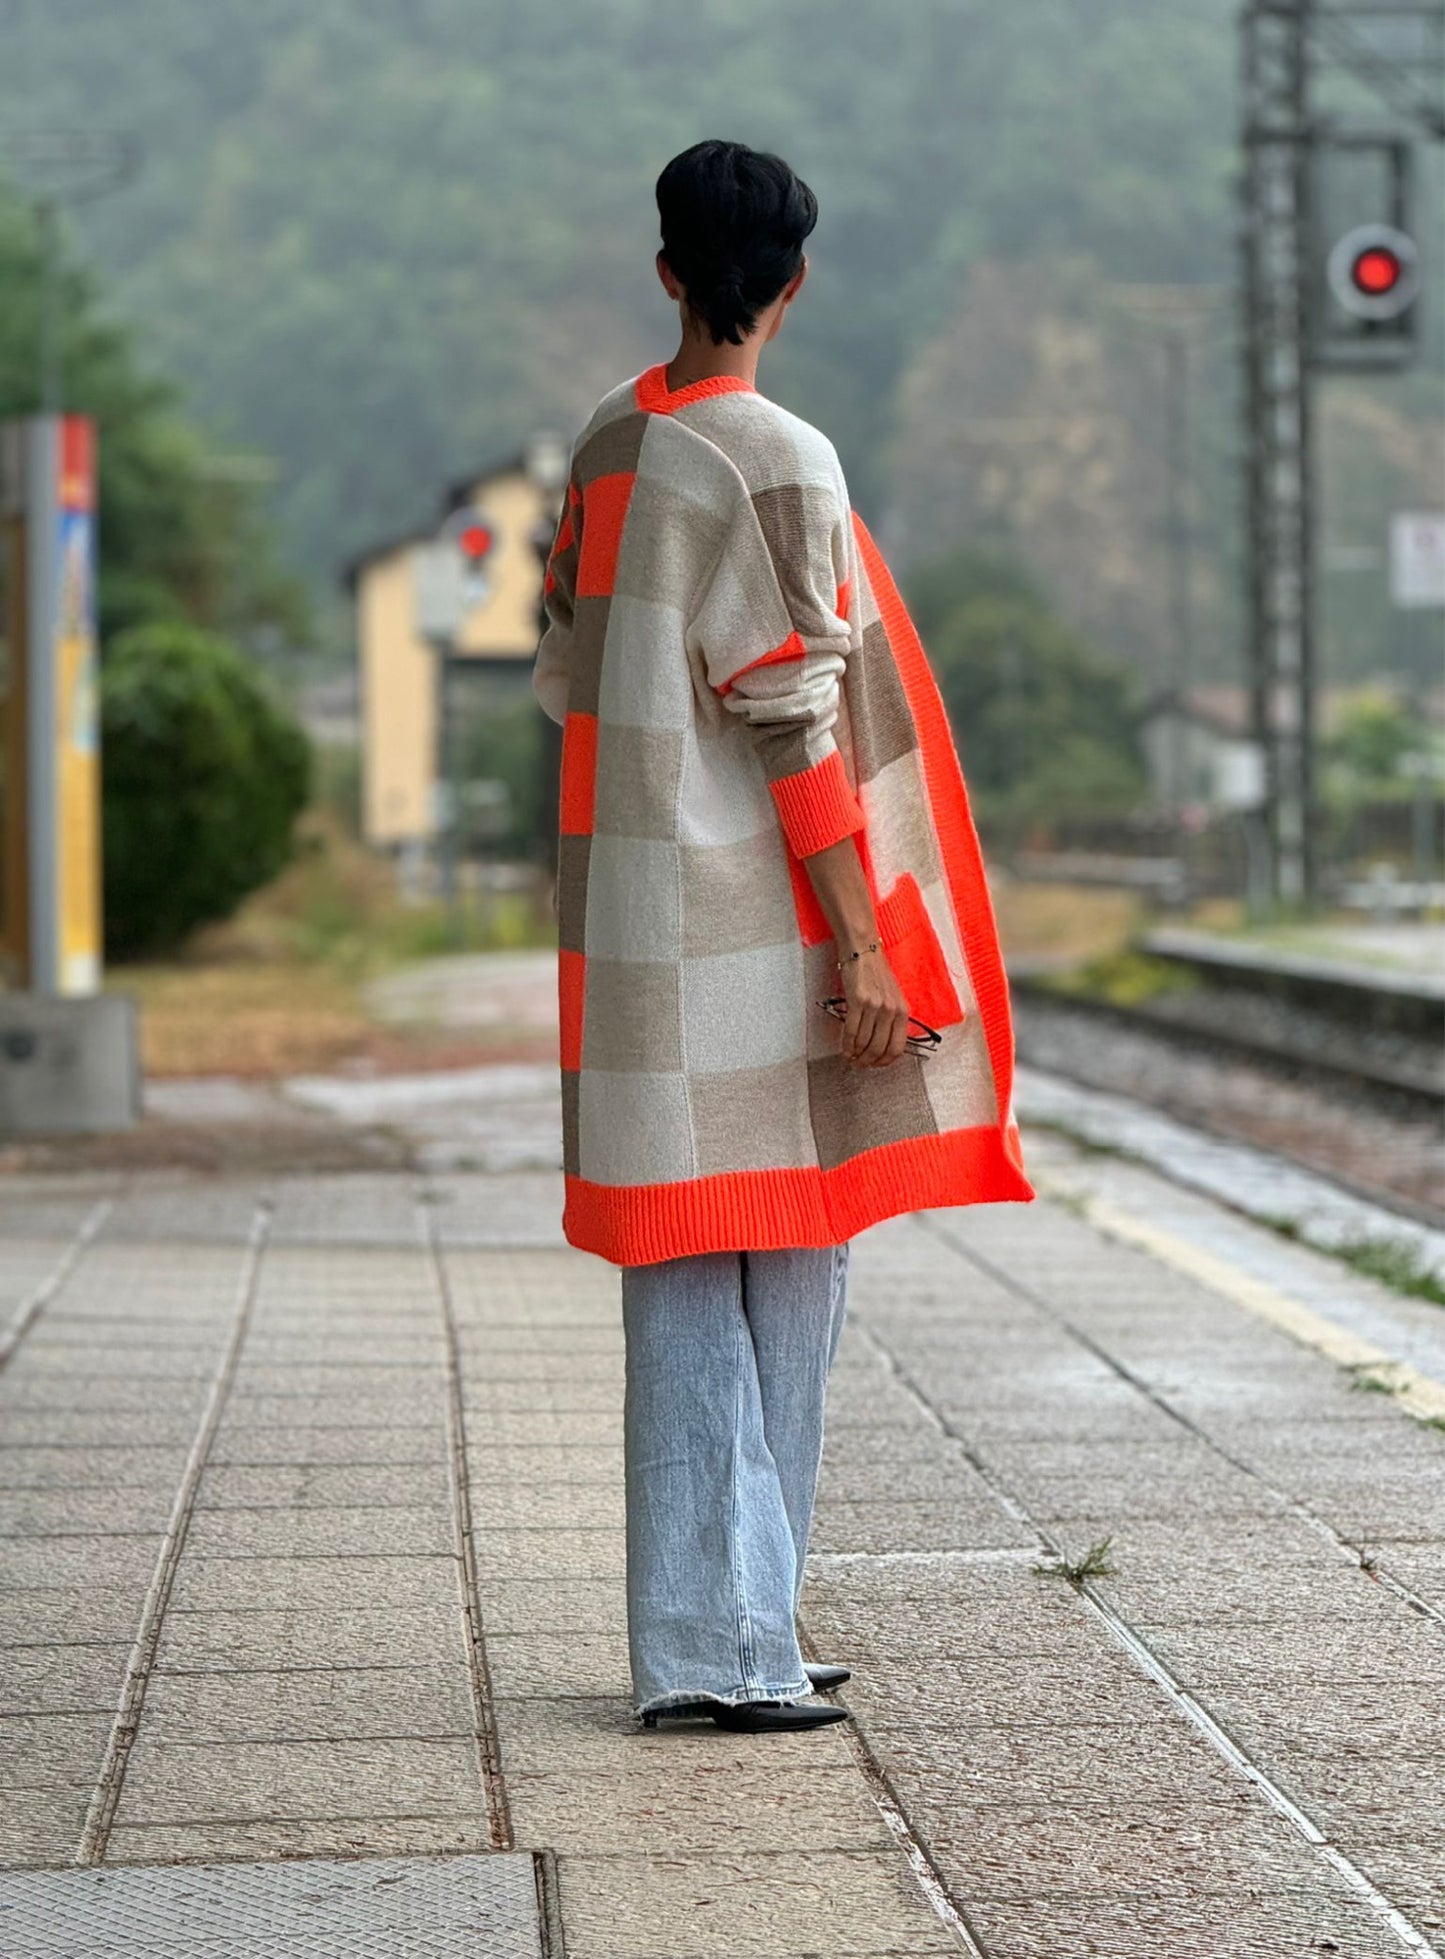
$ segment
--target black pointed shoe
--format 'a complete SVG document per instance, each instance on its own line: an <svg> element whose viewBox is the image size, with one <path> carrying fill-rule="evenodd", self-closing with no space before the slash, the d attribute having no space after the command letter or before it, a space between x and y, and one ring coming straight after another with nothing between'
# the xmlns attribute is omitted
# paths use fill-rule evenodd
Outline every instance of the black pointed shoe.
<svg viewBox="0 0 1445 1959"><path fill-rule="evenodd" d="M834 1690L852 1677L849 1669L843 1666L822 1664L806 1664L804 1670L815 1689L825 1692Z"/></svg>
<svg viewBox="0 0 1445 1959"><path fill-rule="evenodd" d="M828 1703L798 1703L782 1701L762 1700L735 1704L717 1703L710 1705L707 1711L717 1725L731 1731L758 1733L798 1731L827 1725L848 1718L847 1709Z"/></svg>

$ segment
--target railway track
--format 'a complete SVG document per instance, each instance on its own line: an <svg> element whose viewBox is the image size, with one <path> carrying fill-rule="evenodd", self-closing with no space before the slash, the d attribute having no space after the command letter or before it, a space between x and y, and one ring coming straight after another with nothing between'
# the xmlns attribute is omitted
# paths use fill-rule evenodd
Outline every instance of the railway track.
<svg viewBox="0 0 1445 1959"><path fill-rule="evenodd" d="M1440 1046L1428 1031L1439 1008L1427 989L1414 996L1392 985L1382 1000L1371 1000L1366 986L1328 981L1330 994L1309 998L1310 980L1266 969L1258 986L1236 968L1222 985L1210 977L1134 1006L1071 994L1026 973L1011 978L1020 1059L1086 1086L1123 1092L1217 1136L1264 1147L1332 1178L1355 1193L1433 1227L1445 1225L1445 1069Z"/></svg>

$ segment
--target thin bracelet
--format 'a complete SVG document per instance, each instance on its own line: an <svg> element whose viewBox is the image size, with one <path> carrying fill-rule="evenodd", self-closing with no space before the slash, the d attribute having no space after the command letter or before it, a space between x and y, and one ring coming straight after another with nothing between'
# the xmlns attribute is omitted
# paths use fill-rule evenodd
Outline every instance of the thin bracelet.
<svg viewBox="0 0 1445 1959"><path fill-rule="evenodd" d="M853 961L867 953L881 951L881 942L875 939L866 946L855 950L845 955L840 954L839 959L840 964L845 961Z"/></svg>

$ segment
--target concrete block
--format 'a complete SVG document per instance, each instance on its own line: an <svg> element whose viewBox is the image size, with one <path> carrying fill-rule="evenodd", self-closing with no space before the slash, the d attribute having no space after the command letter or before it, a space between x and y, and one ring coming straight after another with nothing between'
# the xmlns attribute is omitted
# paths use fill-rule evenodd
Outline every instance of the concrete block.
<svg viewBox="0 0 1445 1959"><path fill-rule="evenodd" d="M0 1135L30 1135L119 1131L133 1126L141 1114L138 1030L134 1001L119 993L81 998L43 998L31 993L0 994Z"/></svg>

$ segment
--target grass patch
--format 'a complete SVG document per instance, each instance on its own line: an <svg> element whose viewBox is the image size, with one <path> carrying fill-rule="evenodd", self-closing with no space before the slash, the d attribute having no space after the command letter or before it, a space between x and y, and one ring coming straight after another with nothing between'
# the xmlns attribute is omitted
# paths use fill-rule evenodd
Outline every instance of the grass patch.
<svg viewBox="0 0 1445 1959"><path fill-rule="evenodd" d="M1073 1561L1063 1560L1048 1564L1036 1564L1033 1568L1037 1575L1060 1578L1077 1589L1090 1580L1116 1575L1111 1556L1113 1536L1106 1536L1089 1547L1078 1559Z"/></svg>
<svg viewBox="0 0 1445 1959"><path fill-rule="evenodd" d="M1397 1292L1445 1306L1445 1283L1415 1243L1405 1239L1384 1237L1367 1237L1343 1243L1336 1248L1336 1254L1360 1273L1375 1279Z"/></svg>
<svg viewBox="0 0 1445 1959"><path fill-rule="evenodd" d="M1136 1007L1167 994L1178 994L1197 990L1203 982L1193 968L1128 947L1105 955L1066 972L1041 976L1038 983L1065 997L1095 1000L1121 1007Z"/></svg>
<svg viewBox="0 0 1445 1959"><path fill-rule="evenodd" d="M171 961L113 967L108 984L135 997L140 1008L144 1068L151 1075L232 1074L255 1078L324 1070L368 1052L380 1026L365 997L365 983L380 973L447 953L510 950L555 943L555 922L527 891L466 896L455 911L437 901L407 902L398 891L394 865L358 844L334 811L310 811L301 828L293 861L275 882L253 896L230 921L197 933Z"/></svg>

